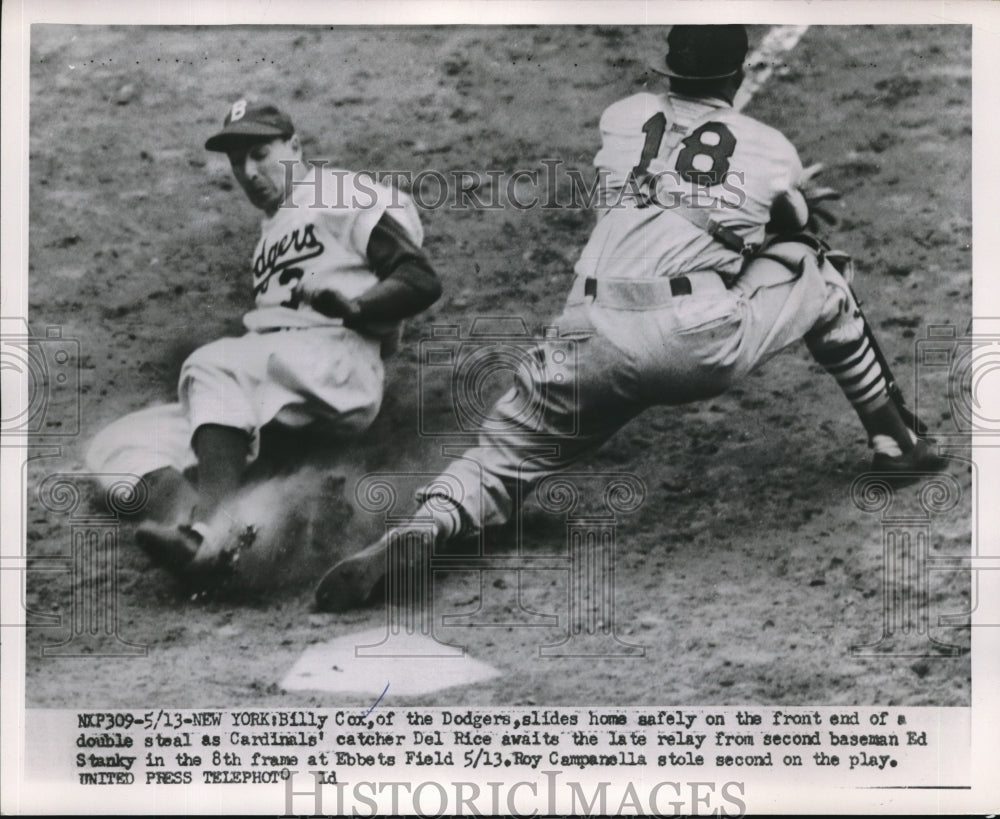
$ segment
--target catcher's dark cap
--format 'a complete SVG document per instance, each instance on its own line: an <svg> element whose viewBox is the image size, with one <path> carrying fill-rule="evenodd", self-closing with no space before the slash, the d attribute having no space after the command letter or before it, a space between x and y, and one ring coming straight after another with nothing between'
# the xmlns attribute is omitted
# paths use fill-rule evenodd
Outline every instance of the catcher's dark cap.
<svg viewBox="0 0 1000 819"><path fill-rule="evenodd" d="M745 25L674 25L667 38L668 50L666 57L666 70L653 67L658 73L681 79L721 79L735 75L740 70L748 50L748 40Z"/></svg>
<svg viewBox="0 0 1000 819"><path fill-rule="evenodd" d="M225 152L235 145L258 139L290 138L296 131L289 116L273 105L251 103L244 99L240 99L231 106L224 120L222 131L214 135L205 142L206 150Z"/></svg>

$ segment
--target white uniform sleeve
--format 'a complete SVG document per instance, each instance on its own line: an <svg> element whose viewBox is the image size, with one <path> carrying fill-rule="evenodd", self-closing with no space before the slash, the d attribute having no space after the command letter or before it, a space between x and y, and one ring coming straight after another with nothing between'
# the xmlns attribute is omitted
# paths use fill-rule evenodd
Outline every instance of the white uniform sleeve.
<svg viewBox="0 0 1000 819"><path fill-rule="evenodd" d="M775 149L779 159L776 165L777 171L773 178L775 189L771 207L772 218L778 218L779 222L786 221L786 227L795 230L800 230L806 227L809 216L808 205L799 187L802 180L803 166L797 151L787 139L780 135L775 140Z"/></svg>
<svg viewBox="0 0 1000 819"><path fill-rule="evenodd" d="M790 141L782 135L780 138L779 153L784 154L783 171L778 173L775 180L779 191L797 191L803 172L803 165L797 151Z"/></svg>
<svg viewBox="0 0 1000 819"><path fill-rule="evenodd" d="M743 200L739 207L722 214L722 221L727 222L756 224L762 226L768 223L772 205L779 196L790 195L794 197L803 169L798 153L789 140L777 130L743 115L729 110L714 114L712 119L727 125L735 137L735 147L731 159L731 168L740 174L729 181L740 189Z"/></svg>

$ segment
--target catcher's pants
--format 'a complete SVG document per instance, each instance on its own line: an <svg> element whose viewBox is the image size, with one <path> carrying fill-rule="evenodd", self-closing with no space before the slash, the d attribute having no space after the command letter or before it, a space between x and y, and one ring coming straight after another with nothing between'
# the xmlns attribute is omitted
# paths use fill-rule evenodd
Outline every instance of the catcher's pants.
<svg viewBox="0 0 1000 819"><path fill-rule="evenodd" d="M806 338L814 351L860 338L864 328L849 288L841 273L803 244L787 243L771 247L767 253L786 259L786 264L766 258L754 259L731 289L712 271L689 274L690 295L673 295L669 279L597 279L594 287L577 278L562 315L554 322L562 339L571 339L576 352L554 362L554 342L540 341L534 356L540 366L520 369L514 387L502 397L489 415L498 431L481 431L478 444L450 463L440 480L418 492L418 500L445 495L461 507L467 524L477 528L505 523L512 511L513 499L527 495L538 481L596 449L623 425L650 406L684 404L723 393L733 382L796 341Z"/></svg>
<svg viewBox="0 0 1000 819"><path fill-rule="evenodd" d="M293 427L323 420L332 430L346 434L367 429L379 411L383 394L384 372L379 342L342 327L317 327L250 333L240 337L219 339L198 349L183 363L178 386L179 403L156 406L129 414L104 428L90 443L86 457L88 468L97 474L141 476L166 466L182 471L198 463L190 444L197 427L208 423L240 428L252 436L249 460L255 459L259 449L259 430L273 420Z"/></svg>

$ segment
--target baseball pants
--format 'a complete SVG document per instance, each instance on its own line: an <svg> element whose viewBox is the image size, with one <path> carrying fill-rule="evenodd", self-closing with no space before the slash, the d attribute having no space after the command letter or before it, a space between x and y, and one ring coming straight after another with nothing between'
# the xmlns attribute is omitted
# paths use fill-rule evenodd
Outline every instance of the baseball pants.
<svg viewBox="0 0 1000 819"><path fill-rule="evenodd" d="M259 451L259 430L271 420L297 428L319 420L336 433L348 434L366 429L378 414L383 394L384 374L379 341L339 326L252 332L240 337L219 339L198 349L183 363L178 386L179 403L152 407L129 414L106 427L91 441L85 459L92 473L142 476L167 466L182 472L198 463L190 444L194 431L203 424L216 424L242 429L252 436L248 462L254 461Z"/></svg>
<svg viewBox="0 0 1000 819"><path fill-rule="evenodd" d="M768 254L781 257L785 263L761 257L751 261L735 285L727 289L720 275L709 271L691 273L683 288L666 279L576 280L561 316L555 322L562 339L571 339L576 352L559 363L552 361L551 346L541 341L534 351L539 367L523 367L490 415L499 431L481 431L477 445L449 464L435 490L418 491L418 500L441 495L440 486L447 485L463 514L463 525L473 529L502 524L509 519L515 501L530 492L540 479L564 469L599 446L649 406L686 404L721 394L734 382L788 346L805 338L814 352L860 338L864 327L846 280L828 261L818 259L812 248L794 242L769 247Z"/></svg>

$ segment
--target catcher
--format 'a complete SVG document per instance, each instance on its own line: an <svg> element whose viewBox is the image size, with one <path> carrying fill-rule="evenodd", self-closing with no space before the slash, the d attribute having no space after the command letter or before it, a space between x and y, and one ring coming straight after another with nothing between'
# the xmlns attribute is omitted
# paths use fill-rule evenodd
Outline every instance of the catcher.
<svg viewBox="0 0 1000 819"><path fill-rule="evenodd" d="M270 423L297 429L316 424L326 432L346 438L369 427L380 409L384 379L383 358L398 339L400 321L429 307L441 294L440 282L420 247L424 235L414 203L400 191L376 184L371 178L306 162L292 120L275 106L239 100L230 107L221 130L205 142L207 150L227 153L234 176L250 202L264 213L252 267L255 307L244 316L245 336L219 339L198 349L184 362L179 379L178 403L135 412L111 424L94 438L85 459L95 473L130 473L146 480L152 501L148 519L137 528L136 541L158 564L178 572L213 567L231 552L217 540L231 537L233 526L225 508L240 488L248 466L259 454L261 428ZM187 480L193 466L197 480Z"/></svg>
<svg viewBox="0 0 1000 819"><path fill-rule="evenodd" d="M892 380L844 275L851 264L804 231L830 191L812 187L816 167L805 170L794 147L780 132L734 110L731 104L742 82L748 43L744 26L674 26L669 35L665 71L671 86L668 94L640 93L609 106L601 118L602 146L595 160L605 186L596 226L576 266L576 276L562 314L553 321L562 337L575 339L576 357L558 364L546 360L546 346L535 348L540 367L521 372L489 415L499 429L479 432L479 444L448 465L441 478L419 494L419 531L432 519L438 544L508 520L514 503L541 480L594 450L649 406L683 404L715 396L783 349L803 338L816 360L831 373L857 413L874 451L873 468L904 482L947 463L916 432L917 422L893 395ZM332 568L317 587L317 606L335 611L368 602L386 570L389 544L405 542L406 524ZM538 436L555 445L540 453ZM523 407L541 408L525 419Z"/></svg>

